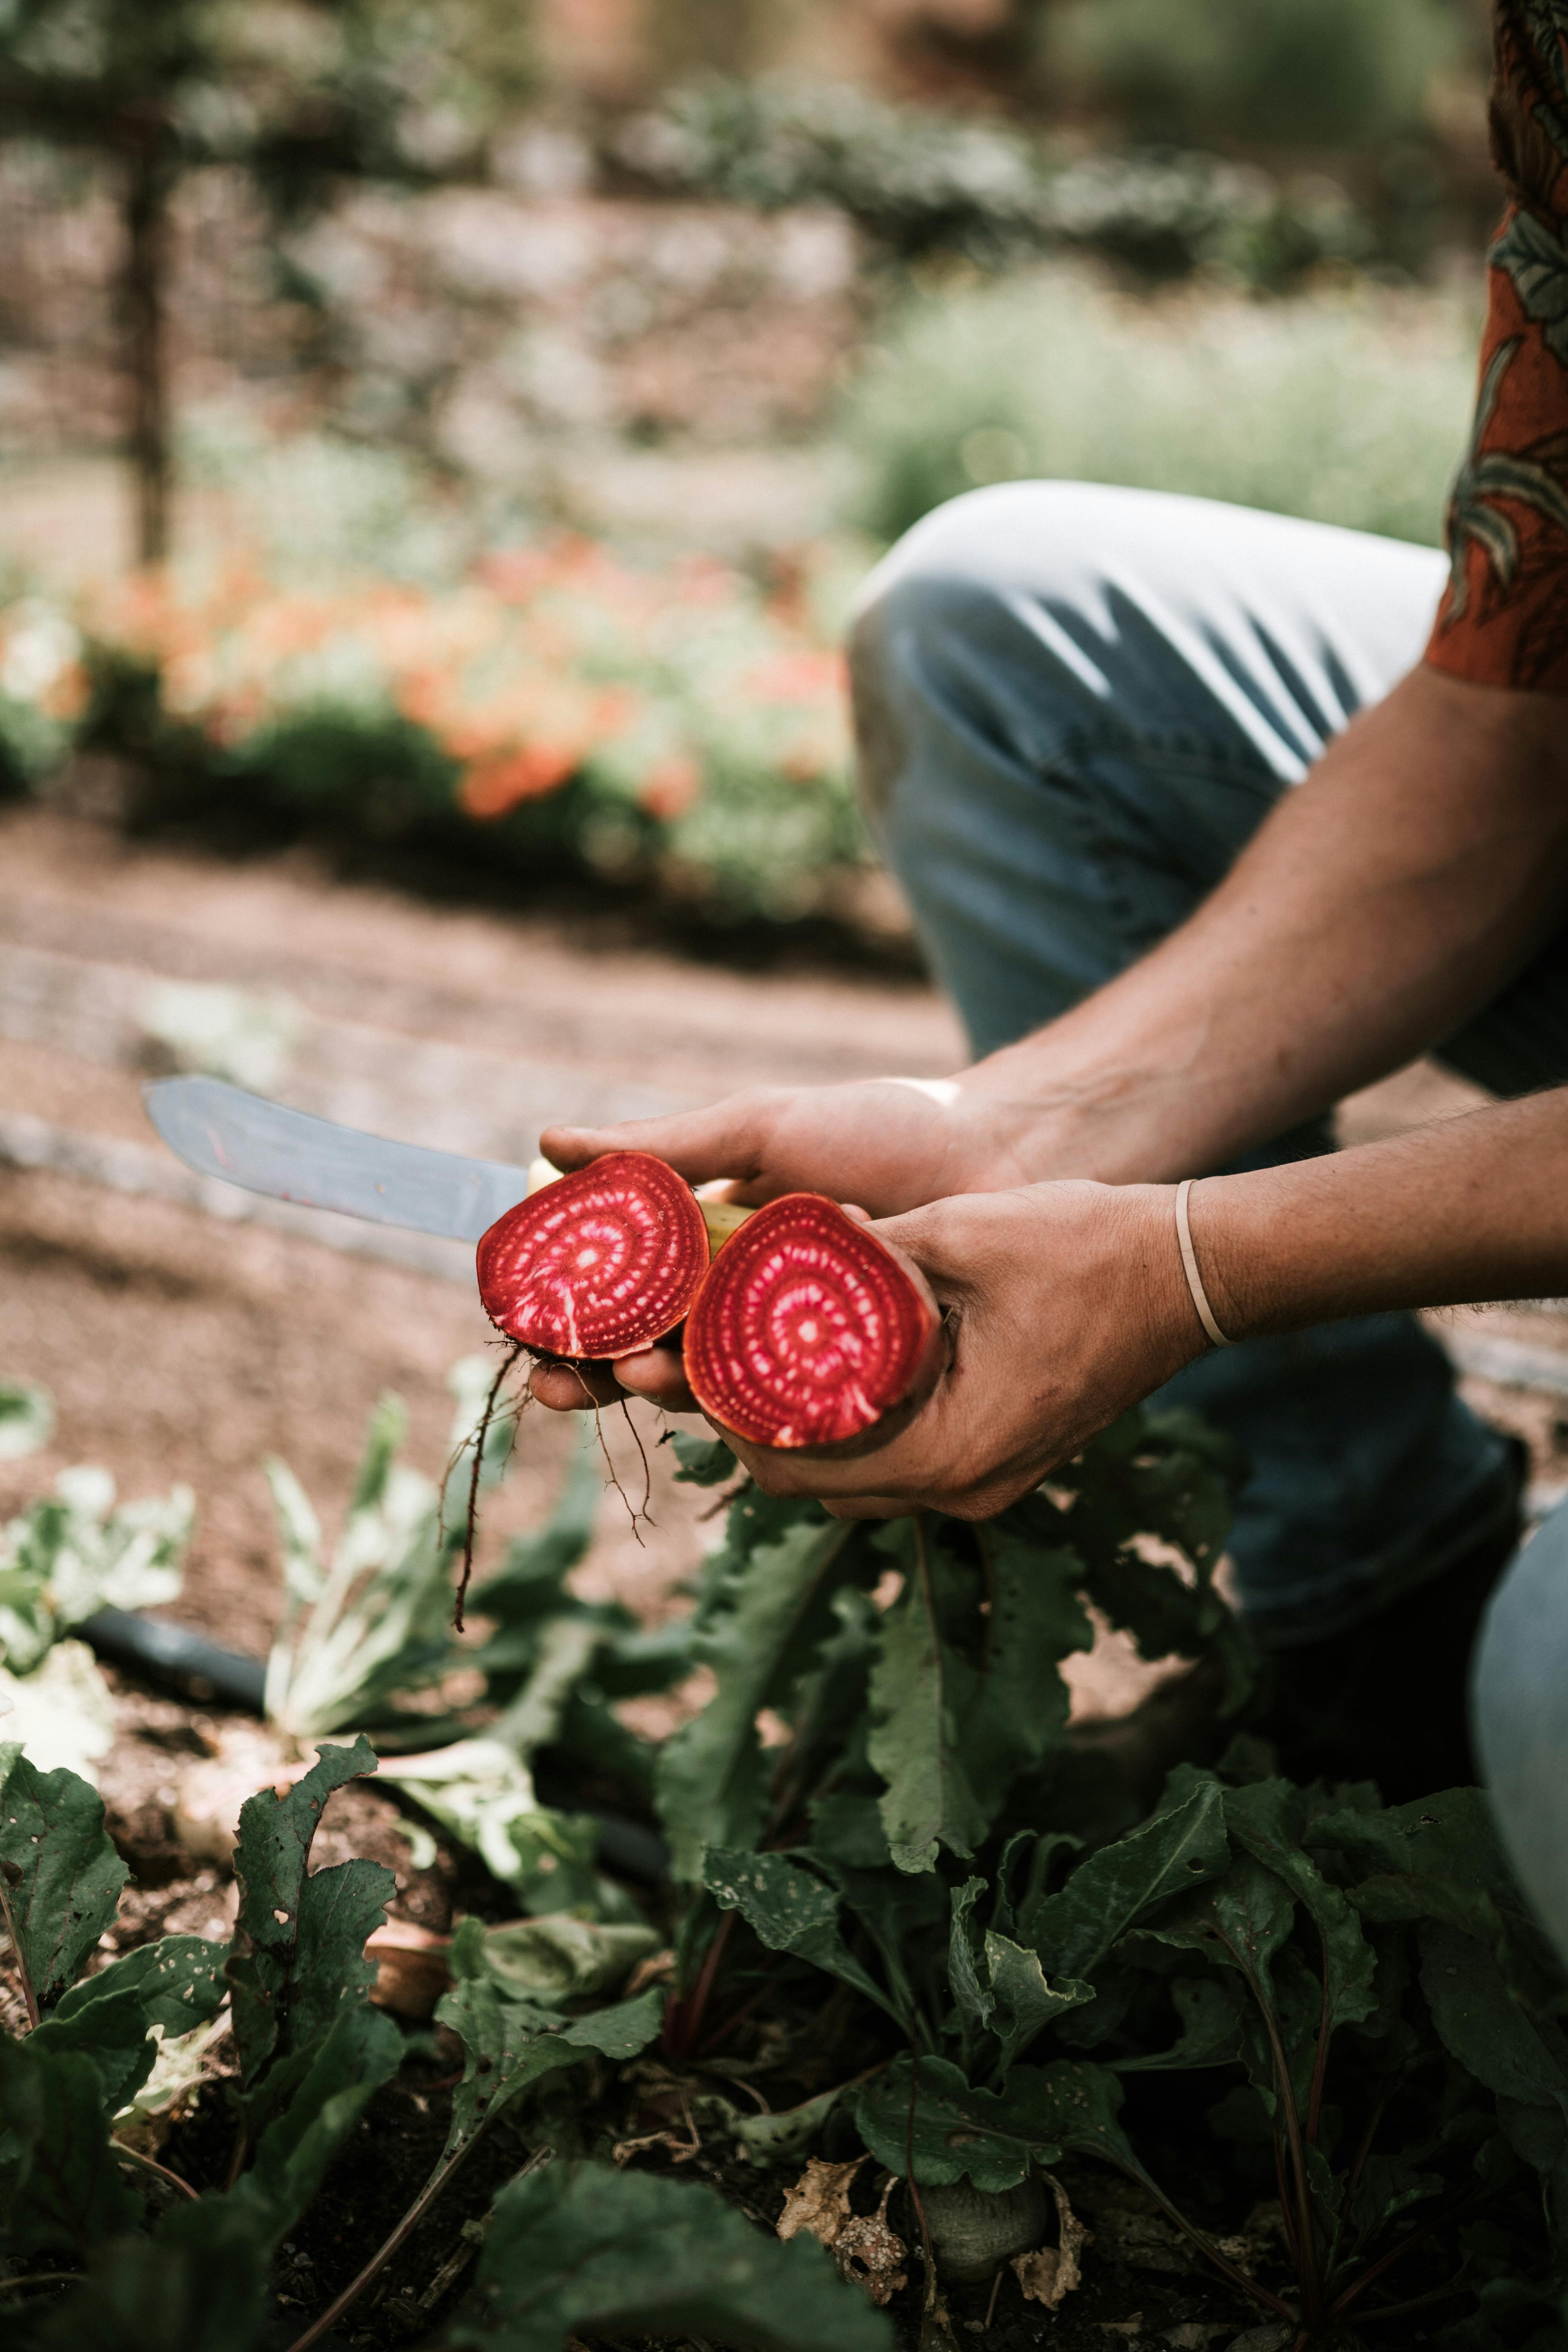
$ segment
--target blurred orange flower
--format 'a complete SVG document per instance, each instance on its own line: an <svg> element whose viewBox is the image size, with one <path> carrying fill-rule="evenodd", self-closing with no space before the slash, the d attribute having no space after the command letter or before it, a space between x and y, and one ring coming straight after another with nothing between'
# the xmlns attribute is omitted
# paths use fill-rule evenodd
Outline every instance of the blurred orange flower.
<svg viewBox="0 0 1568 2352"><path fill-rule="evenodd" d="M536 743L520 751L475 761L465 769L458 789L459 803L468 815L480 820L499 818L524 801L546 795L566 782L582 761L577 748Z"/></svg>
<svg viewBox="0 0 1568 2352"><path fill-rule="evenodd" d="M637 804L648 814L661 821L669 821L684 814L699 799L701 790L701 772L696 761L687 753L672 753L654 762L642 777L637 791Z"/></svg>

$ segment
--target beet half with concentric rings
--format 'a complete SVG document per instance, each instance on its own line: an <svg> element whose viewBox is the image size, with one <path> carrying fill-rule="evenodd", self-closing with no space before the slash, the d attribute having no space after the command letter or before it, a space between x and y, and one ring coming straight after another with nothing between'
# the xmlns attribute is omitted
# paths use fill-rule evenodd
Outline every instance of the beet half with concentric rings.
<svg viewBox="0 0 1568 2352"><path fill-rule="evenodd" d="M795 1192L758 1209L716 1255L689 1313L683 1344L687 1381L705 1413L720 1427L757 1446L852 1453L885 1443L929 1395L944 1357L939 1308L917 1266L829 1199Z"/></svg>
<svg viewBox="0 0 1568 2352"><path fill-rule="evenodd" d="M681 1325L709 1266L710 1241L702 1210L690 1186L665 1162L641 1151L609 1153L578 1171L560 1177L506 1212L481 1237L476 1253L479 1285L484 1309L497 1328L542 1358L582 1361L612 1360L651 1346Z"/></svg>

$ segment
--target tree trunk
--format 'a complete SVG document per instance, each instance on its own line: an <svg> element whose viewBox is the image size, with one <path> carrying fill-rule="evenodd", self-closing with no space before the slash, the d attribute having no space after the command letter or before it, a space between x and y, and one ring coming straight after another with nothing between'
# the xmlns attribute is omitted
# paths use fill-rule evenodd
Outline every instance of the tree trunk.
<svg viewBox="0 0 1568 2352"><path fill-rule="evenodd" d="M131 381L131 410L128 444L136 486L138 559L144 563L160 563L168 552L172 480L165 315L170 246L170 202L174 183L174 161L159 141L149 141L131 156L124 198L125 250L123 289L126 352Z"/></svg>

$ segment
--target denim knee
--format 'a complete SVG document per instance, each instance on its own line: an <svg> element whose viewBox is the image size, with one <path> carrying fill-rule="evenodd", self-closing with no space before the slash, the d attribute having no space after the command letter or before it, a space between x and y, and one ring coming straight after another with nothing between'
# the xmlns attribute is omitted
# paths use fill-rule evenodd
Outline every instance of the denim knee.
<svg viewBox="0 0 1568 2352"><path fill-rule="evenodd" d="M1568 1506L1558 1507L1518 1555L1491 1598L1471 1670L1474 1747L1503 1843L1527 1895L1561 1951L1568 1958Z"/></svg>

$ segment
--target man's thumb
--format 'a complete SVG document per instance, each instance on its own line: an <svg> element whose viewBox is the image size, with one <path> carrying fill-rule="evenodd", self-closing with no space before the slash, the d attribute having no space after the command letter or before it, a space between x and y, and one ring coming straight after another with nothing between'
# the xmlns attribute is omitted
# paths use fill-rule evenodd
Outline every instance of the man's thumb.
<svg viewBox="0 0 1568 2352"><path fill-rule="evenodd" d="M694 1184L723 1177L749 1182L758 1171L759 1143L755 1118L740 1099L702 1109L597 1128L551 1127L541 1136L541 1150L557 1168L575 1170L609 1152L640 1150L662 1159Z"/></svg>

